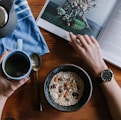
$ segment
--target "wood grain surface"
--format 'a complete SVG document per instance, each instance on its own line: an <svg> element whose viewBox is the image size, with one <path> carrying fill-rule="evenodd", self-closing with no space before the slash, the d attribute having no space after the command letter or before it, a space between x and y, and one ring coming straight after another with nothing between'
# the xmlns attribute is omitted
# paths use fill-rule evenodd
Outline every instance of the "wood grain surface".
<svg viewBox="0 0 121 120"><path fill-rule="evenodd" d="M72 48L68 43L68 42L46 31L42 29L40 29L40 30L44 37L46 41L50 51L51 52L47 54L42 56L42 65L40 70L39 71L39 83L41 88L40 92L42 104L43 106L43 110L42 112L38 111L38 105L37 94L35 94L35 86L36 88L35 75L33 71L31 74L31 81L23 86L14 93L8 100L5 106L2 116L2 120L111 120L111 117L109 112L107 106L105 99L99 87L99 86L94 83L93 86L93 93L91 98L89 102L81 109L75 112L61 112L57 110L56 110L50 106L45 97L43 88L44 82L45 79L48 73L55 67L59 65L69 63L78 65L83 67L83 61L80 61L79 56L77 56ZM45 2L45 0L28 0L30 7L35 18L36 19ZM115 77L117 81L120 85L121 87L121 69L118 68L108 63L107 63L110 68L114 71ZM89 70L84 67L84 69L88 71Z"/></svg>

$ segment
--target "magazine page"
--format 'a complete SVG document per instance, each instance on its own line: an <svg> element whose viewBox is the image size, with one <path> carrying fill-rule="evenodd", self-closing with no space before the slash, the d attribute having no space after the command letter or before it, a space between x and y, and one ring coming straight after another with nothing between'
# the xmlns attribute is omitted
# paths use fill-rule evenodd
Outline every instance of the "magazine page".
<svg viewBox="0 0 121 120"><path fill-rule="evenodd" d="M111 12L116 2L116 0L47 0L41 12L36 21L37 21L37 25L46 30L63 38L67 40L70 40L68 32L72 32L75 34L85 34L92 35L95 37L97 37L102 28Z"/></svg>
<svg viewBox="0 0 121 120"><path fill-rule="evenodd" d="M112 14L109 21L108 21L106 26L100 35L98 39L100 41L98 41L101 47L104 57L104 59L112 63L121 68L121 0L118 0L118 1L113 13Z"/></svg>

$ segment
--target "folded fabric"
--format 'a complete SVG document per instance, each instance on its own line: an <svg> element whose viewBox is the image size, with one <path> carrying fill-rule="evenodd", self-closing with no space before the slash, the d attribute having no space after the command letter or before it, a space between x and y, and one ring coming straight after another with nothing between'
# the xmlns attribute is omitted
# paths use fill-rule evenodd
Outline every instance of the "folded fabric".
<svg viewBox="0 0 121 120"><path fill-rule="evenodd" d="M9 50L16 50L17 46L17 39L23 39L23 46L22 50L26 52L30 55L33 52L35 52L39 54L40 55L44 55L44 54L49 52L49 50L44 38L43 37L36 23L32 13L28 4L27 0L15 0L15 9L17 16L17 25L14 31L8 36L0 39L0 53L1 55L4 51Z"/></svg>

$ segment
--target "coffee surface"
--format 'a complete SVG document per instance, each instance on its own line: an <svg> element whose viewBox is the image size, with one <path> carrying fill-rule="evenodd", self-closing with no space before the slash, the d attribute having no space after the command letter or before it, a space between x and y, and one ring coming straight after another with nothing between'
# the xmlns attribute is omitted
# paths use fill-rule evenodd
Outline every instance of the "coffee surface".
<svg viewBox="0 0 121 120"><path fill-rule="evenodd" d="M25 75L23 74L27 74L26 73L29 69L30 64L28 60L25 56L19 54L17 55L10 56L6 62L5 66L5 70L7 74L13 77L19 77Z"/></svg>

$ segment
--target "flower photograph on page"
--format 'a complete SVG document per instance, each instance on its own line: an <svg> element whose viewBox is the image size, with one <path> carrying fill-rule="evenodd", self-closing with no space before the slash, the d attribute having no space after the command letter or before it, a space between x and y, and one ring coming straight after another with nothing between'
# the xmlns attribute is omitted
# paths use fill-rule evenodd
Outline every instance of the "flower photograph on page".
<svg viewBox="0 0 121 120"><path fill-rule="evenodd" d="M95 9L97 0L60 0L49 0L49 1L41 16L41 18L49 22L50 23L55 25L69 32L71 31L75 34L85 34L92 35L96 37L97 37L102 27L93 21L85 17L85 13L90 11L91 9Z"/></svg>

